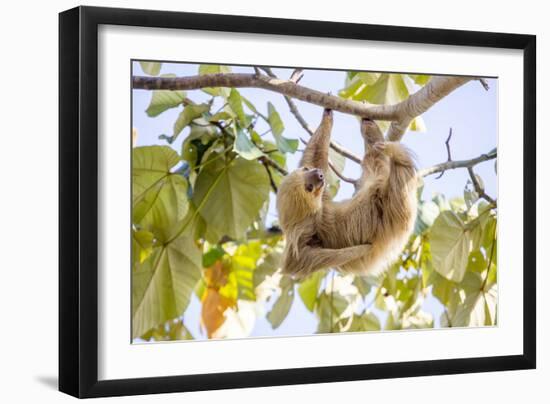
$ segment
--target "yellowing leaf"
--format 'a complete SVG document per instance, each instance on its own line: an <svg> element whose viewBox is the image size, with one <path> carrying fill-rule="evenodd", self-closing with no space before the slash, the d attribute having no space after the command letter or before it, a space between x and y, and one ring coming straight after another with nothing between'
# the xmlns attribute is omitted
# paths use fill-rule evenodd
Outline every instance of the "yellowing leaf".
<svg viewBox="0 0 550 404"><path fill-rule="evenodd" d="M205 269L205 274L206 288L202 297L201 318L201 323L206 330L210 339L226 320L224 314L228 307L236 307L236 296L228 296L219 291L227 284L229 276L229 270L220 260L210 267Z"/></svg>

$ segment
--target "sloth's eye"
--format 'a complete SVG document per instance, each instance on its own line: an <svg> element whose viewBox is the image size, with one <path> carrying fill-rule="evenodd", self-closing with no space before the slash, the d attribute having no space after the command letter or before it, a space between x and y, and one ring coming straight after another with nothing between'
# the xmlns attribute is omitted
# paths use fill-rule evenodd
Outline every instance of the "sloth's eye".
<svg viewBox="0 0 550 404"><path fill-rule="evenodd" d="M307 184L306 187L306 191L308 192L312 192L314 188L313 184Z"/></svg>
<svg viewBox="0 0 550 404"><path fill-rule="evenodd" d="M307 167L303 167L303 171L307 171L310 169Z"/></svg>

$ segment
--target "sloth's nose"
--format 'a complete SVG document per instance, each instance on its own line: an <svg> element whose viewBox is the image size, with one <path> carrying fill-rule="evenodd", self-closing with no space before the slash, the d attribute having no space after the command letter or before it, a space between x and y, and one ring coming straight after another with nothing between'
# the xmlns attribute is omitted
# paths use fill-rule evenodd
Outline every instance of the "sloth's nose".
<svg viewBox="0 0 550 404"><path fill-rule="evenodd" d="M325 180L324 179L324 175L322 171L323 170L317 169L316 168L316 172L317 178L321 181Z"/></svg>

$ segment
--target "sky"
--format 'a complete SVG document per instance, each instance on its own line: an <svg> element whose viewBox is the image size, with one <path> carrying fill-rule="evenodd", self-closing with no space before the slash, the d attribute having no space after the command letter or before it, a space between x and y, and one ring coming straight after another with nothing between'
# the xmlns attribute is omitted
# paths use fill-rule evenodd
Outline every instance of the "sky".
<svg viewBox="0 0 550 404"><path fill-rule="evenodd" d="M478 81L472 81L454 91L422 115L427 129L423 132L407 132L402 140L415 154L418 168L422 169L447 160L445 141L452 127L453 133L450 143L453 160L469 159L490 151L497 146L498 79L488 79L489 91L485 90ZM133 90L132 123L138 134L136 146L167 144L157 138L161 134L171 134L173 125L181 109L171 109L154 118L148 117L145 112L151 98L151 90ZM317 320L304 306L298 297L294 302L289 315L277 329L273 331L265 316L259 316L251 336L301 335L314 333L317 325ZM261 111L267 115L267 101L274 105L285 125L284 136L290 138L307 138L307 134L290 112L282 95L259 89L242 88L238 91L248 99ZM423 199L428 200L440 192L448 198L460 196L469 177L466 168L447 171L440 179L430 176L424 179ZM356 117L335 111L332 139L359 155L363 152L363 142L359 130L359 122ZM345 71L307 70L299 84L325 92L335 94L344 87ZM497 197L497 180L494 160L476 165L474 171L482 178L487 193L493 197ZM199 326L200 303L194 296L184 315L185 324L196 339L205 339L204 335ZM321 119L322 107L295 100L299 111L311 127L316 127ZM164 63L160 74L172 73L178 76L198 75L198 64ZM432 313L437 327L442 307L433 297L423 304L423 309ZM357 178L360 174L360 166L348 160L343 173L346 177ZM354 190L351 184L342 182L335 200L350 198ZM198 103L208 101L210 96L199 90L187 91L187 97ZM296 168L301 155L300 151L287 157L287 166L290 171ZM273 68L274 73L281 78L288 78L294 69ZM277 219L272 193L267 223ZM189 130L187 127L172 146L178 151ZM259 119L256 129L259 134L268 129L268 125ZM233 67L234 72L252 73L252 67ZM144 75L138 63L133 63L133 75ZM376 311L380 317L382 312Z"/></svg>

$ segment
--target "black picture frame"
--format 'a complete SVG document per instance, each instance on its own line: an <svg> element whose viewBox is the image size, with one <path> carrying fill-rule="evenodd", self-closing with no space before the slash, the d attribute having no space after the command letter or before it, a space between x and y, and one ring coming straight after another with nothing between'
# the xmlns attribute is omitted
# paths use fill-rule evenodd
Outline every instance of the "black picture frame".
<svg viewBox="0 0 550 404"><path fill-rule="evenodd" d="M79 7L60 13L59 19L59 235L59 390L77 397L97 397L313 383L525 369L536 368L536 200L536 36L527 35L328 22L143 10ZM271 370L98 381L98 77L98 28L100 24L302 36L448 45L517 49L522 50L524 59L523 130L524 153L523 160L523 208L524 229L518 232L518 242L523 242L523 353L519 355L357 365Z"/></svg>

